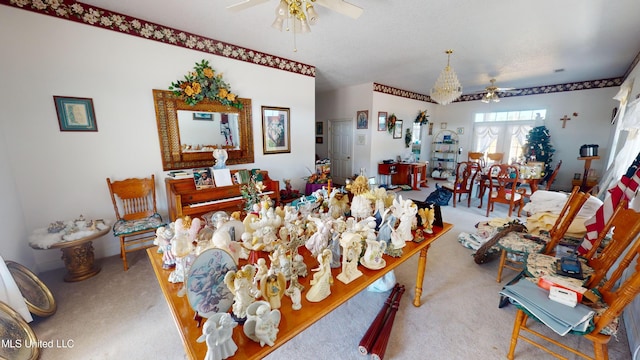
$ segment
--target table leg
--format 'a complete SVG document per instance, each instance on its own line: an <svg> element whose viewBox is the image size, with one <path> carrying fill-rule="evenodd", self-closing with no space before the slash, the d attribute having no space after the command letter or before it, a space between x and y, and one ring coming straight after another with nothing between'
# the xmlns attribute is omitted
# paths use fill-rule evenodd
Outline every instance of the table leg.
<svg viewBox="0 0 640 360"><path fill-rule="evenodd" d="M418 265L416 281L416 285L414 298L413 305L418 308L421 305L420 300L422 292L422 288L424 276L426 270L427 254L430 245L428 245L421 250L418 261Z"/></svg>
<svg viewBox="0 0 640 360"><path fill-rule="evenodd" d="M91 277L100 272L101 268L94 263L94 249L92 245L92 240L78 245L62 248L62 256L67 272L63 279L67 282L71 282L80 281Z"/></svg>

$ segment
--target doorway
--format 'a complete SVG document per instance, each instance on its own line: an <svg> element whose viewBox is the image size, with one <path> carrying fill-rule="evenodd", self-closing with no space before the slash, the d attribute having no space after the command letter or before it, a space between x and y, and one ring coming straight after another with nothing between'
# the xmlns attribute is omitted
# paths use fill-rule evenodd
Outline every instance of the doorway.
<svg viewBox="0 0 640 360"><path fill-rule="evenodd" d="M331 175L333 183L343 185L346 183L346 179L352 176L353 172L352 166L353 140L353 121L350 119L346 120L329 120L329 158L331 162Z"/></svg>

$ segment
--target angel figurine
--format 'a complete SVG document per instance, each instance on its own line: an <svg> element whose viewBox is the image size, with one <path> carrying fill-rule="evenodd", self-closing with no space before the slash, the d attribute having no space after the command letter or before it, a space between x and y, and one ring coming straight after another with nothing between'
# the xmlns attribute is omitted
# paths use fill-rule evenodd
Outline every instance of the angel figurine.
<svg viewBox="0 0 640 360"><path fill-rule="evenodd" d="M224 278L224 283L234 295L234 301L232 307L232 312L237 319L242 319L246 317L247 309L261 294L252 281L256 271L256 269L252 264L247 264L237 271L228 271Z"/></svg>
<svg viewBox="0 0 640 360"><path fill-rule="evenodd" d="M435 209L431 206L424 208L418 210L418 214L421 218L422 225L424 228L424 232L428 234L432 234L433 232L433 224L435 217Z"/></svg>
<svg viewBox="0 0 640 360"><path fill-rule="evenodd" d="M311 302L319 302L323 300L331 294L331 290L330 287L333 282L330 265L331 261L332 253L330 249L324 249L317 259L319 263L318 267L311 270L316 272L310 282L311 286L310 290L306 293L306 299Z"/></svg>
<svg viewBox="0 0 640 360"><path fill-rule="evenodd" d="M387 244L384 240L366 239L367 247L363 257L360 259L360 263L365 267L372 270L377 270L382 268L386 266L386 262L382 257L387 245Z"/></svg>
<svg viewBox="0 0 640 360"><path fill-rule="evenodd" d="M262 295L265 300L269 302L271 309L279 309L281 306L281 299L286 289L286 278L282 272L278 272L270 275L263 276L260 282L260 288Z"/></svg>
<svg viewBox="0 0 640 360"><path fill-rule="evenodd" d="M243 327L244 334L254 341L259 342L261 346L267 345L272 346L274 345L279 329L279 325L281 318L281 314L279 310L271 310L268 302L264 301L257 301L250 306L247 310L247 320Z"/></svg>
<svg viewBox="0 0 640 360"><path fill-rule="evenodd" d="M204 360L222 360L233 356L236 352L238 347L232 338L233 330L238 324L232 320L230 313L215 313L204 323L201 336L197 340L197 342L206 342L207 350Z"/></svg>

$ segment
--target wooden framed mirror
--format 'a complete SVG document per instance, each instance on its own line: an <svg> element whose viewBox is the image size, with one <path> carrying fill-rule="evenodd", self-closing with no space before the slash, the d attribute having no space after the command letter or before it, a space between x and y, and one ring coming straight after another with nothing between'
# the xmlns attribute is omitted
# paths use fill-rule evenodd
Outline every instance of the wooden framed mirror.
<svg viewBox="0 0 640 360"><path fill-rule="evenodd" d="M225 148L229 154L226 164L242 164L254 162L254 150L252 130L252 110L251 99L238 98L242 105L242 109L224 105L216 101L204 100L193 106L187 104L179 97L167 90L154 90L153 94L163 167L165 171L181 169L213 166L215 162L212 153L214 147Z"/></svg>

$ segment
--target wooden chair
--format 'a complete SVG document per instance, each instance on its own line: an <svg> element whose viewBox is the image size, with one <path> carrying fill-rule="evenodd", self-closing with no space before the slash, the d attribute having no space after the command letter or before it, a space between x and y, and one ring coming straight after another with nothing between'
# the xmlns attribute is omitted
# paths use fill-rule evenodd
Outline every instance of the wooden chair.
<svg viewBox="0 0 640 360"><path fill-rule="evenodd" d="M562 160L560 160L556 166L550 177L547 179L545 187L545 190L549 191L551 186L558 174L561 166L562 164Z"/></svg>
<svg viewBox="0 0 640 360"><path fill-rule="evenodd" d="M150 178L132 178L112 182L110 178L106 179L116 215L116 221L113 227L113 234L120 238L121 254L125 271L129 269L126 257L126 253L154 246L152 242L155 238L156 229L165 225L157 211L156 204L155 181L153 173Z"/></svg>
<svg viewBox="0 0 640 360"><path fill-rule="evenodd" d="M469 161L467 162L460 162L457 164L455 182L453 183L444 184L443 187L452 191L453 193L453 207L456 207L456 202L461 200L461 194L467 194L467 201L469 208L476 176L481 172L480 165L476 162Z"/></svg>
<svg viewBox="0 0 640 360"><path fill-rule="evenodd" d="M500 164L503 162L504 154L505 153L488 153L487 156L487 166L495 165L496 164Z"/></svg>
<svg viewBox="0 0 640 360"><path fill-rule="evenodd" d="M485 166L486 164L485 162L484 153L480 152L473 152L469 151L468 154L468 161L477 162L482 170Z"/></svg>
<svg viewBox="0 0 640 360"><path fill-rule="evenodd" d="M592 277L587 285L591 294L599 294L599 301L592 306L596 311L593 321L593 329L586 333L569 332L578 336L582 336L593 343L593 355L583 353L562 343L563 337L553 338L526 326L529 316L520 307L517 311L508 354L508 359L514 359L518 339L521 339L549 353L558 358L567 358L556 351L545 346L547 342L578 356L600 360L608 360L608 343L616 331L617 320L625 308L640 292L640 264L636 264L635 268L630 267L634 259L638 259L640 248L640 238L629 249L613 271L608 279ZM631 209L623 209L619 206L616 210L614 224L615 228L612 243L623 241L627 238L633 239L637 237L640 232L640 214ZM618 285L624 270L631 271L631 275ZM614 261L620 257L620 252ZM522 332L530 335L526 337Z"/></svg>
<svg viewBox="0 0 640 360"><path fill-rule="evenodd" d="M486 217L492 211L495 203L501 203L509 205L508 216L511 217L513 211L516 206L518 207L518 217L520 217L521 211L524 204L523 197L524 189L517 190L517 180L519 176L519 171L516 166L504 164L497 164L491 166L488 171L488 181L485 187L489 190Z"/></svg>
<svg viewBox="0 0 640 360"><path fill-rule="evenodd" d="M551 255L539 254L529 254L524 262L524 276L537 279L543 276L560 277L565 281L575 286L583 286L589 288L595 287L603 281L609 271L624 252L640 252L640 239L631 244L640 232L640 213L632 209L626 209L628 201L622 200L616 207L613 214L600 232L591 249L581 259L582 271L585 279L578 279L566 277L556 274L555 267L557 259ZM600 247L607 237L612 228L614 233L604 246Z"/></svg>
<svg viewBox="0 0 640 360"><path fill-rule="evenodd" d="M522 262L508 259L508 254L512 254L519 257L523 257L531 253L535 253L550 254L554 252L556 247L564 237L571 224L584 204L590 196L588 193L580 192L577 185L569 195L553 226L549 231L547 235L532 236L532 235L515 232L511 232L499 240L497 244L501 251L500 259L496 281L501 283L503 270L505 268L519 272L523 270Z"/></svg>

